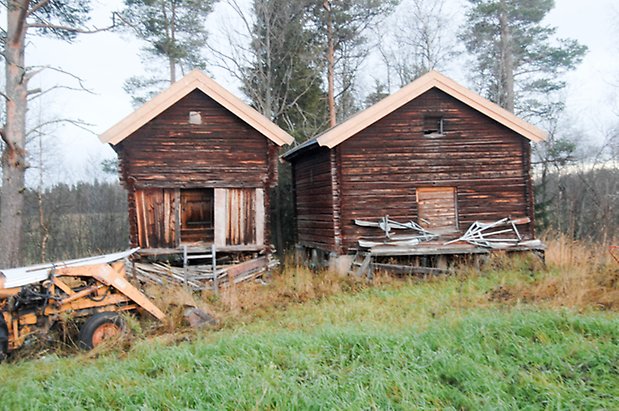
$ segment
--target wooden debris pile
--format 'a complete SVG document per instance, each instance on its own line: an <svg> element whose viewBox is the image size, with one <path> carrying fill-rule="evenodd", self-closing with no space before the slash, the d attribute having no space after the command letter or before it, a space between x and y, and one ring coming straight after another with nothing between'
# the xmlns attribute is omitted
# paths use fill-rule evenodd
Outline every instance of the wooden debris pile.
<svg viewBox="0 0 619 411"><path fill-rule="evenodd" d="M538 240L524 240L516 226L531 223L529 218L512 219L508 217L489 223L477 221L472 224L462 236L443 243L444 246L460 242L466 242L474 246L492 249L506 249L518 246L523 247L539 247L543 244ZM355 220L355 224L364 227L376 227L384 231L384 239L380 240L360 239L358 242L360 247L373 249L381 246L407 247L411 248L419 245L424 242L429 242L439 239L439 234L429 231L412 221L403 223L392 220L387 216L375 221ZM398 230L404 234L393 234L393 230Z"/></svg>
<svg viewBox="0 0 619 411"><path fill-rule="evenodd" d="M517 219L513 219L508 217L489 223L485 223L477 221L472 224L467 230L463 236L445 243L447 245L461 241L464 241L477 246L494 249L503 249L518 246L525 246L532 247L541 246L540 240L524 240L517 229L517 225L521 225L531 223L528 217Z"/></svg>
<svg viewBox="0 0 619 411"><path fill-rule="evenodd" d="M190 265L183 267L179 267L160 262L152 263L133 262L133 273L139 280L160 285L173 284L185 285L196 291L209 289L216 290L222 287L228 287L231 283L236 284L257 278L270 271L279 265L279 261L275 258L262 256L236 264L220 265Z"/></svg>
<svg viewBox="0 0 619 411"><path fill-rule="evenodd" d="M355 220L356 225L364 227L376 227L381 229L384 233L384 239L380 241L360 239L359 242L360 247L369 248L381 245L414 246L422 242L433 240L439 238L438 234L428 231L413 221L403 223L390 219L388 215L376 222L374 221ZM394 234L394 230L399 230L402 234Z"/></svg>

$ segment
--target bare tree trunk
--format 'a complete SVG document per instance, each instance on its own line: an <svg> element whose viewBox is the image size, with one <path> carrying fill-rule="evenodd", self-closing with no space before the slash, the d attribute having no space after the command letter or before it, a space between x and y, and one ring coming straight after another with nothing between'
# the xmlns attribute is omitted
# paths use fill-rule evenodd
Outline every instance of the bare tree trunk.
<svg viewBox="0 0 619 411"><path fill-rule="evenodd" d="M327 69L328 85L328 103L330 127L336 126L335 92L334 89L334 43L332 21L332 17L331 4L330 0L324 0L323 6L327 13L327 39L328 43L327 58L328 65Z"/></svg>
<svg viewBox="0 0 619 411"><path fill-rule="evenodd" d="M6 123L2 132L2 137L5 143L1 159L2 169L2 189L0 197L0 267L10 267L19 265L21 260L21 249L25 184L25 171L27 167L25 145L25 132L28 76L25 70L25 61L24 56L26 25L25 21L29 0L14 0L8 2L7 11L7 24L6 43L4 53L6 69Z"/></svg>
<svg viewBox="0 0 619 411"><path fill-rule="evenodd" d="M175 44L175 29L174 25L175 17L175 13L174 2L171 2L172 11L171 9L172 16L169 20L166 10L166 3L164 0L161 4L162 8L162 12L164 19L165 24L166 40L170 40L170 44ZM176 58L170 53L168 53L169 75L170 83L174 83L176 80Z"/></svg>
<svg viewBox="0 0 619 411"><path fill-rule="evenodd" d="M43 192L41 187L37 194L39 217L39 223L41 240L40 245L40 261L45 263L47 254L47 245L49 238L49 229L46 222L45 212L44 205Z"/></svg>
<svg viewBox="0 0 619 411"><path fill-rule="evenodd" d="M500 14L499 13L501 59L499 93L499 104L508 111L514 112L514 69L513 56L511 48L511 35L507 15L505 0L502 0Z"/></svg>
<svg viewBox="0 0 619 411"><path fill-rule="evenodd" d="M49 237L49 229L46 220L44 201L44 167L45 167L43 159L43 137L42 133L38 133L39 165L39 182L37 190L37 196L39 220L40 242L40 261L45 263L47 255L47 245Z"/></svg>

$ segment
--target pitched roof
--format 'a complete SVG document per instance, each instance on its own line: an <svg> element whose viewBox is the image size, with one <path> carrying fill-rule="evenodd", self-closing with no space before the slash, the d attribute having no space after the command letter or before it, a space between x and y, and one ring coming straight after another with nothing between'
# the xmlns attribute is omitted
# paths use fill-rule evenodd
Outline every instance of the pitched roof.
<svg viewBox="0 0 619 411"><path fill-rule="evenodd" d="M194 70L139 108L103 133L99 137L102 142L116 145L191 92L198 89L207 95L279 146L286 144L291 144L295 139L257 111L246 104L199 70Z"/></svg>
<svg viewBox="0 0 619 411"><path fill-rule="evenodd" d="M290 150L282 156L289 159L293 154L313 145L325 146L329 148L333 148L367 127L391 113L432 88L437 88L474 109L482 113L533 142L545 141L547 133L523 120L492 102L480 96L437 71L430 71L386 98L318 136Z"/></svg>

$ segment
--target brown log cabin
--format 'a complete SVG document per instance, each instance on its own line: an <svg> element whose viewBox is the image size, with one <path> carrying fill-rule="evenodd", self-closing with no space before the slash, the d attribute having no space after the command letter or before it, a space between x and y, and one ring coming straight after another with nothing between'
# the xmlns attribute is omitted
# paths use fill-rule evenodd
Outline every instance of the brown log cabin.
<svg viewBox="0 0 619 411"><path fill-rule="evenodd" d="M270 245L269 224L269 189L277 184L277 164L279 147L292 142L293 138L273 123L196 69L105 132L100 137L101 141L110 144L119 156L120 180L128 191L128 202L131 246L142 248L144 254L169 253L179 249L184 245L197 248L215 245L219 251L258 251L266 249Z"/></svg>
<svg viewBox="0 0 619 411"><path fill-rule="evenodd" d="M355 225L354 219L377 221L385 216L397 221L414 221L429 230L457 237L476 221L493 221L506 217L531 219L529 223L519 228L524 238L534 238L533 191L531 181L531 143L545 140L545 133L436 71L432 71L374 105L322 134L288 151L283 157L292 164L298 245L336 255L345 255L358 248L358 239L376 236L376 229Z"/></svg>

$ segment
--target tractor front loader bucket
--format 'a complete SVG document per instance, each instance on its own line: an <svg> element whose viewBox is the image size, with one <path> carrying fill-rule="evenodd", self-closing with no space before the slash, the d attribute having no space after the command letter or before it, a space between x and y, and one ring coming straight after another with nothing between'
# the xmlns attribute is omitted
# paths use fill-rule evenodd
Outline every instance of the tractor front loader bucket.
<svg viewBox="0 0 619 411"><path fill-rule="evenodd" d="M54 276L74 276L91 277L105 285L113 287L158 319L163 320L166 315L141 292L127 281L125 277L125 273L124 262L120 261L112 264L100 264L77 267L69 267L58 269L54 272Z"/></svg>

